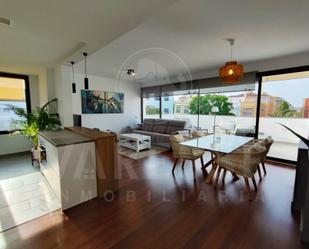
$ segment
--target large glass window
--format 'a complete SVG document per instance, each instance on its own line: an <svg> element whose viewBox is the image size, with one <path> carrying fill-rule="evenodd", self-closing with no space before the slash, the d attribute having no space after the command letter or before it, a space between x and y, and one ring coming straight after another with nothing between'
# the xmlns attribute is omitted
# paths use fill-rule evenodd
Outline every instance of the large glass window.
<svg viewBox="0 0 309 249"><path fill-rule="evenodd" d="M307 138L309 137L309 91L307 90L309 87L309 72L300 72L298 73L285 74L263 77L262 82L262 89L260 115L259 130L259 138L264 138L271 135L274 140L274 144L272 145L268 156L292 161L296 161L298 148L299 139L279 124L286 125L301 135Z"/></svg>
<svg viewBox="0 0 309 249"><path fill-rule="evenodd" d="M179 94L175 91L173 96L166 96L162 97L162 110L167 110L162 113L162 118L165 119L171 119L182 120L186 121L186 124L187 128L195 128L195 130L198 126L198 117L197 113L191 113L189 107L191 100L199 95L195 94L183 94L177 95Z"/></svg>
<svg viewBox="0 0 309 249"><path fill-rule="evenodd" d="M206 129L210 132L214 132L214 126L216 126L216 131L229 134L233 134L251 136L255 136L255 128L256 120L255 116L257 105L257 90L258 84L253 83L251 84L236 86L228 86L215 88L203 89L200 90L199 108L199 124L201 129ZM216 119L213 117L216 116Z"/></svg>
<svg viewBox="0 0 309 249"><path fill-rule="evenodd" d="M5 132L14 130L18 128L17 124L13 121L18 119L14 112L7 110L8 106L13 106L25 109L27 111L26 88L26 84L25 79L6 77L0 77L0 132Z"/></svg>
<svg viewBox="0 0 309 249"><path fill-rule="evenodd" d="M146 118L159 118L160 116L160 97L146 97L148 98L143 98L143 117Z"/></svg>
<svg viewBox="0 0 309 249"><path fill-rule="evenodd" d="M262 139L270 136L274 139L274 143L271 148L268 156L275 158L292 161L296 161L299 139L284 128L280 124L288 126L304 137L309 137L309 94L307 90L309 85L309 71L279 74L268 76L263 76L261 84L256 83L256 73L253 72L245 74L244 78L237 84L225 84L217 77L198 80L190 84L180 83L171 84L155 88L146 89L147 98L151 92L156 95L162 95L161 100L160 98L150 99L148 98L144 100L144 117L160 117L160 102L162 109L161 117L167 119L177 119L186 120L188 128L197 129L206 129L210 132L214 132L214 128L218 131L227 134L232 134L244 136L256 136ZM150 105L149 112L145 109ZM259 74L266 75L267 71ZM199 89L198 91L188 89ZM261 107L258 111L258 105Z"/></svg>

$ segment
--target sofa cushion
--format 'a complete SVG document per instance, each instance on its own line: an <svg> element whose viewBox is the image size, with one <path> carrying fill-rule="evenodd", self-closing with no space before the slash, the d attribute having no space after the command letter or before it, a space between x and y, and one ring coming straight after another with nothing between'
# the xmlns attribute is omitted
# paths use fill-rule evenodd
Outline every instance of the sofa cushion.
<svg viewBox="0 0 309 249"><path fill-rule="evenodd" d="M154 126L152 131L154 132L161 133L165 133L169 125L169 120L157 119Z"/></svg>
<svg viewBox="0 0 309 249"><path fill-rule="evenodd" d="M186 121L175 120L171 120L170 119L169 124L167 128L165 133L167 134L171 134L175 132L183 130L186 124Z"/></svg>
<svg viewBox="0 0 309 249"><path fill-rule="evenodd" d="M156 122L156 119L144 119L143 123L141 127L141 130L146 131L153 131L153 128Z"/></svg>

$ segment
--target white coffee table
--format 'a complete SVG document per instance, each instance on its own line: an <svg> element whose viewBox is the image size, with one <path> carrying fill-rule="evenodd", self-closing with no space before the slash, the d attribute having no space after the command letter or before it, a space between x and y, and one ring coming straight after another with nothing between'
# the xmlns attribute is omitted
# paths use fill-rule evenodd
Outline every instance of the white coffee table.
<svg viewBox="0 0 309 249"><path fill-rule="evenodd" d="M129 133L131 134L120 134L119 137L119 145L136 151L137 152L139 152L141 150L147 149L151 149L151 138L150 136L133 133Z"/></svg>

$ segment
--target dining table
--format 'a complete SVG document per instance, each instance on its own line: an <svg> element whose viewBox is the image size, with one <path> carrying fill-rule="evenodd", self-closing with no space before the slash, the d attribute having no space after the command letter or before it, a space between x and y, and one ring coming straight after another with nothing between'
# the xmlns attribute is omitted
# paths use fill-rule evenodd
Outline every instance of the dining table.
<svg viewBox="0 0 309 249"><path fill-rule="evenodd" d="M215 173L218 166L216 154L220 153L227 154L231 153L249 142L254 139L252 137L238 136L234 135L218 134L211 134L205 136L188 140L179 144L193 148L201 149L206 151L211 152L212 158L205 164L204 164L202 168L203 172L207 172L206 169L208 166L212 165L211 171L207 174L206 183L211 183L213 177Z"/></svg>

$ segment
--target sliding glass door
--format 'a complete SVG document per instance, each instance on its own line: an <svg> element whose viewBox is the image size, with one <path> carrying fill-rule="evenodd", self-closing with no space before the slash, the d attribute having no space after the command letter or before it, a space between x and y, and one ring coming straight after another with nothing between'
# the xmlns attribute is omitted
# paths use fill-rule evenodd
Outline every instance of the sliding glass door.
<svg viewBox="0 0 309 249"><path fill-rule="evenodd" d="M309 71L306 72L302 72L267 76L262 77L260 106L259 129L258 138L264 138L271 135L274 140L274 142L268 155L270 157L283 160L293 161L297 161L297 154L299 139L280 125L282 124L287 126L308 139L309 131Z"/></svg>

